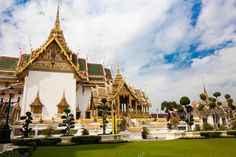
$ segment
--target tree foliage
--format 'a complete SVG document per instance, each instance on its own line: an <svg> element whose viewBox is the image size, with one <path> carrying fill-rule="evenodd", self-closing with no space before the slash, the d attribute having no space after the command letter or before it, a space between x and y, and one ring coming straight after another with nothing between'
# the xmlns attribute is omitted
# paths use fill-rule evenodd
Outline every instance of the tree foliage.
<svg viewBox="0 0 236 157"><path fill-rule="evenodd" d="M169 121L171 117L171 111L176 111L174 110L178 108L178 104L174 101L163 101L161 104L161 110L162 110L166 111L164 112L168 114L167 119L167 121Z"/></svg>
<svg viewBox="0 0 236 157"><path fill-rule="evenodd" d="M103 130L103 134L106 134L106 127L108 122L107 119L108 115L111 115L111 107L107 105L107 100L108 99L105 98L101 99L101 104L102 102L101 106L98 106L98 115L102 117L103 125L102 123Z"/></svg>
<svg viewBox="0 0 236 157"><path fill-rule="evenodd" d="M57 126L61 127L65 127L65 129L63 129L63 132L64 136L68 136L71 135L71 129L75 127L74 124L75 124L74 119L75 121L74 115L69 112L72 112L68 109L65 109L64 112L66 114L61 117L62 121L63 119L62 123L61 123Z"/></svg>
<svg viewBox="0 0 236 157"><path fill-rule="evenodd" d="M192 114L193 110L193 108L194 107L190 106L190 102L191 102L189 98L186 96L184 96L180 98L180 104L183 106L184 110L179 114L181 115L180 118L182 121L185 121L189 128L190 131L191 129L191 127L194 123L194 119Z"/></svg>
<svg viewBox="0 0 236 157"><path fill-rule="evenodd" d="M217 92L213 93L213 96L217 98L217 97L221 96L221 93L220 92Z"/></svg>
<svg viewBox="0 0 236 157"><path fill-rule="evenodd" d="M190 100L187 96L183 96L182 98L181 96L180 103L181 105L186 106L190 104Z"/></svg>
<svg viewBox="0 0 236 157"><path fill-rule="evenodd" d="M225 94L226 101L228 105L232 110L236 110L236 106L234 105L233 104L233 100L229 94Z"/></svg>

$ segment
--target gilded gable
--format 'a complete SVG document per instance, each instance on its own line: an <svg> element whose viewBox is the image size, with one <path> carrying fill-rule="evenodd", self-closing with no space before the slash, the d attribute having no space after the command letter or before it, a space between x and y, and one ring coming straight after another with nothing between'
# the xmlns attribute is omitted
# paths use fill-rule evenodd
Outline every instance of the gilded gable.
<svg viewBox="0 0 236 157"><path fill-rule="evenodd" d="M72 67L69 63L68 61L62 53L60 48L56 42L54 40L44 51L31 66L29 69L33 70L46 71L66 72L73 72L73 68Z"/></svg>

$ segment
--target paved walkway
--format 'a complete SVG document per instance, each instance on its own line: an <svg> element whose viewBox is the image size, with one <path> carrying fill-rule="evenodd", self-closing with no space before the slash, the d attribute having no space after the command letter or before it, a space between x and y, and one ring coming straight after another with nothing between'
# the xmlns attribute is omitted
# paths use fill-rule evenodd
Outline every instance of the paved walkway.
<svg viewBox="0 0 236 157"><path fill-rule="evenodd" d="M16 148L18 147L10 143L8 144L0 144L0 153L7 151L14 150L12 149Z"/></svg>

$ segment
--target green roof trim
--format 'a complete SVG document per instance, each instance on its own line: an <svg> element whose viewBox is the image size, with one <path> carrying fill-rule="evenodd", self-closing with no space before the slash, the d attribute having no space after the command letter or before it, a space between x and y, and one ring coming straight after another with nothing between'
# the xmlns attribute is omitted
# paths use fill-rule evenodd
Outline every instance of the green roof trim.
<svg viewBox="0 0 236 157"><path fill-rule="evenodd" d="M106 78L108 79L112 79L112 77L111 70L107 68L105 68Z"/></svg>
<svg viewBox="0 0 236 157"><path fill-rule="evenodd" d="M4 79L4 77L0 77L0 80L9 81L17 81L18 79L14 77L9 78L5 77Z"/></svg>
<svg viewBox="0 0 236 157"><path fill-rule="evenodd" d="M78 62L80 70L82 71L86 71L86 60L81 58L78 58Z"/></svg>
<svg viewBox="0 0 236 157"><path fill-rule="evenodd" d="M92 81L104 81L104 78L94 77L89 77L89 80Z"/></svg>
<svg viewBox="0 0 236 157"><path fill-rule="evenodd" d="M14 71L0 71L0 75L14 75Z"/></svg>
<svg viewBox="0 0 236 157"><path fill-rule="evenodd" d="M104 76L103 66L100 64L95 64L89 63L87 64L88 66L88 74L91 75L95 75Z"/></svg>
<svg viewBox="0 0 236 157"><path fill-rule="evenodd" d="M0 68L3 69L15 69L15 68L17 65L19 59L17 58L10 57L0 56Z"/></svg>

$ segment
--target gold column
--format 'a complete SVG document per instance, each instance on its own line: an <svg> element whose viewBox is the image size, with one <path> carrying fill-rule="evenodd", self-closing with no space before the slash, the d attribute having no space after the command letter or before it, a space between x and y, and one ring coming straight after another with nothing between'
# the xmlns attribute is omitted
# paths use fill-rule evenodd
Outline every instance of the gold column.
<svg viewBox="0 0 236 157"><path fill-rule="evenodd" d="M117 112L117 116L120 117L120 100L118 95L117 105L118 103L117 107L118 105Z"/></svg>
<svg viewBox="0 0 236 157"><path fill-rule="evenodd" d="M129 100L128 109L128 115L129 113L129 109L132 108L131 100L131 96L129 96ZM131 113L131 115L132 115L132 114Z"/></svg>
<svg viewBox="0 0 236 157"><path fill-rule="evenodd" d="M92 109L92 117L95 118L94 113L94 106Z"/></svg>

